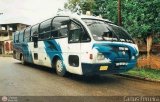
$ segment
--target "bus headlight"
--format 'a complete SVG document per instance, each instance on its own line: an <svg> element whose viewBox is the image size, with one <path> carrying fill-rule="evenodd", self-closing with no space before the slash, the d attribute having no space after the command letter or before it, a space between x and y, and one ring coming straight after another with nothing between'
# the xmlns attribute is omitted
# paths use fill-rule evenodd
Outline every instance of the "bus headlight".
<svg viewBox="0 0 160 102"><path fill-rule="evenodd" d="M104 60L105 58L105 57L102 53L98 53L97 56L97 60Z"/></svg>

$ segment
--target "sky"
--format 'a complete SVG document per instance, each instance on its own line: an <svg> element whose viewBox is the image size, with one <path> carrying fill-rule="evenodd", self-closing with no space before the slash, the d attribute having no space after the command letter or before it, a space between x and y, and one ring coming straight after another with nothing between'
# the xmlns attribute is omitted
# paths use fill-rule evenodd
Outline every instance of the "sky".
<svg viewBox="0 0 160 102"><path fill-rule="evenodd" d="M0 0L0 13L4 13L2 14L0 14L0 24L13 23L22 23L31 25L35 24L44 20L55 16L57 12L58 8L63 9L64 5L64 3L68 0Z"/></svg>

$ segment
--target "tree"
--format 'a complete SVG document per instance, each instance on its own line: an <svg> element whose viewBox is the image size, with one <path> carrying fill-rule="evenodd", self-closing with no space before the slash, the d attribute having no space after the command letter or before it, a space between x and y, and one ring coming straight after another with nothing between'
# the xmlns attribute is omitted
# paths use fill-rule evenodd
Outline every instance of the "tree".
<svg viewBox="0 0 160 102"><path fill-rule="evenodd" d="M87 10L88 11L92 11L93 7L95 3L95 1L93 0L68 0L67 4L66 2L64 6L66 9L72 10L70 11L75 12L77 12L85 14Z"/></svg>
<svg viewBox="0 0 160 102"><path fill-rule="evenodd" d="M108 19L115 23L116 25L118 21L117 19L118 15L117 17L117 4L118 4L117 0L95 0L95 4L93 9L93 13L96 15L97 15L101 14L103 18Z"/></svg>
<svg viewBox="0 0 160 102"><path fill-rule="evenodd" d="M122 17L123 25L132 35L134 37L146 38L147 36L148 35L158 33L159 30L160 32L159 24L160 26L160 1L158 0L124 0L122 4Z"/></svg>
<svg viewBox="0 0 160 102"><path fill-rule="evenodd" d="M160 34L157 32L160 32L160 0L122 0L121 3L121 8L122 14L121 12L122 18L122 26L127 29L127 30L131 35L133 37L137 38L146 39L147 36L153 34ZM68 0L68 3L65 4L65 8L69 9L74 12L78 11L76 10L81 10L85 15L85 12L89 10L90 11L94 14L92 15L97 15L101 14L103 18L108 19L117 24L118 20L118 16L117 7L118 0ZM158 39L160 39L159 37Z"/></svg>

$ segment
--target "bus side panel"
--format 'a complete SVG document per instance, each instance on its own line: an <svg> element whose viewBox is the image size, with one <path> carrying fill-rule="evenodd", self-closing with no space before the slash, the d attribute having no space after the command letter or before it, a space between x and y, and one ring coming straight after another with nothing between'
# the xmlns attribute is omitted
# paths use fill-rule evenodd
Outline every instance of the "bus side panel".
<svg viewBox="0 0 160 102"><path fill-rule="evenodd" d="M40 41L38 41L38 48L34 48L32 43L31 45L30 43L29 48L31 53L32 52L31 56L32 55L33 57L32 57L34 65L35 64L36 64L49 67L51 68L53 63L55 64L55 62L52 62L54 57L57 56L63 61L66 66L66 60L65 62L66 58L65 55L67 51L66 48L67 50L67 38L63 38L61 39L55 39ZM35 53L39 54L38 55L38 59L34 59L34 52ZM62 50L63 48L63 52ZM38 50L35 50L36 49Z"/></svg>
<svg viewBox="0 0 160 102"><path fill-rule="evenodd" d="M14 43L13 46L13 57L18 60L20 60L21 49L20 44Z"/></svg>
<svg viewBox="0 0 160 102"><path fill-rule="evenodd" d="M29 43L23 43L22 45L22 49L23 49L22 53L24 57L24 59L25 61L30 63L34 63L33 60L32 49L31 51L32 42L27 42Z"/></svg>

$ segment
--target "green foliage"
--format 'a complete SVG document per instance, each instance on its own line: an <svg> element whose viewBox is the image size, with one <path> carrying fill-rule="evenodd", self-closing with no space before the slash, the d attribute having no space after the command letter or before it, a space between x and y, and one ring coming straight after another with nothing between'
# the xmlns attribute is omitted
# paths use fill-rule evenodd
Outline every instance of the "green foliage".
<svg viewBox="0 0 160 102"><path fill-rule="evenodd" d="M95 3L93 10L95 11L93 12L96 16L97 15L101 14L103 18L108 19L112 21L117 24L118 20L116 19L118 18L117 13L117 7L118 3L117 0L95 0L96 4Z"/></svg>
<svg viewBox="0 0 160 102"><path fill-rule="evenodd" d="M152 79L156 80L160 80L160 75L159 77L160 73L160 70L151 69L143 68L135 68L125 73L126 74L128 74L132 76L138 76L144 78Z"/></svg>
<svg viewBox="0 0 160 102"><path fill-rule="evenodd" d="M71 10L73 12L80 12L85 13L87 11L92 11L93 7L95 3L95 1L93 0L68 0L68 3L65 3L64 7L67 9Z"/></svg>
<svg viewBox="0 0 160 102"><path fill-rule="evenodd" d="M122 17L123 25L130 33L134 37L140 37L145 38L150 34L154 34L160 31L160 27L159 29L160 23L160 1L158 0L124 0L122 3Z"/></svg>
<svg viewBox="0 0 160 102"><path fill-rule="evenodd" d="M138 38L138 37L142 38L142 39L147 37L147 35L152 34L158 34L159 31L160 33L160 0L121 0L121 8L122 22L122 26L127 29L127 30L131 35L133 37ZM94 14L92 15L97 15L101 14L103 18L113 21L116 25L118 20L117 13L118 9L117 11L118 0L68 0L68 3L65 4L65 8L69 9L74 12L76 12L82 10L83 14L84 13L89 10L90 11ZM79 7L81 9L76 9Z"/></svg>
<svg viewBox="0 0 160 102"><path fill-rule="evenodd" d="M156 34L154 34L154 37L153 44L160 44L160 32Z"/></svg>
<svg viewBox="0 0 160 102"><path fill-rule="evenodd" d="M76 12L77 10L76 6L79 5L80 1L81 0L69 0L67 1L69 2L64 4L64 8L71 10L72 12ZM76 8L76 9L75 10L75 8Z"/></svg>

